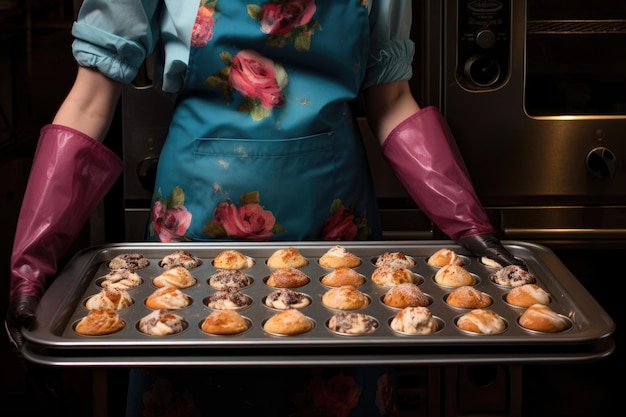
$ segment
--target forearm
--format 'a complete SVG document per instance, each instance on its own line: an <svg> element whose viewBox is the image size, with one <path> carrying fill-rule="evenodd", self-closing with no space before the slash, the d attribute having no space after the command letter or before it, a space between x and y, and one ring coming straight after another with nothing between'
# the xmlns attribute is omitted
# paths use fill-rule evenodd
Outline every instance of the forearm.
<svg viewBox="0 0 626 417"><path fill-rule="evenodd" d="M367 120L370 127L381 144L383 143L393 129L410 116L421 109L414 99L411 93L409 86L408 81L399 81L397 82L374 86L367 89L364 94Z"/></svg>
<svg viewBox="0 0 626 417"><path fill-rule="evenodd" d="M110 126L122 89L121 84L108 78L95 69L83 67L79 67L75 82L68 95L60 107L52 123L73 128L99 141L103 140Z"/></svg>

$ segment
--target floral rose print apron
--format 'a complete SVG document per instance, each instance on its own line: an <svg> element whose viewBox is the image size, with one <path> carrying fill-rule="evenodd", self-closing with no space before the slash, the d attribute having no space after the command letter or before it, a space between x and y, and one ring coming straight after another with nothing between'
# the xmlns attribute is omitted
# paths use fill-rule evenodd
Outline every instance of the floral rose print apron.
<svg viewBox="0 0 626 417"><path fill-rule="evenodd" d="M380 235L377 209L366 155L349 103L356 98L365 73L369 43L367 7L364 0L267 0L263 1L201 0L193 30L191 54L183 90L179 95L169 133L159 161L148 239L166 241L222 239L231 240L280 241L378 239Z"/></svg>

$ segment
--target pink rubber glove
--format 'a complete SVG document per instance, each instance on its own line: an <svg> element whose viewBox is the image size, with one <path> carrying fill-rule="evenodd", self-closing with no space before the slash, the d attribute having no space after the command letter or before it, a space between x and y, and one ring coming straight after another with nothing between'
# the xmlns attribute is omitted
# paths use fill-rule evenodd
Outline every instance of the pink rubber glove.
<svg viewBox="0 0 626 417"><path fill-rule="evenodd" d="M99 142L73 129L58 125L47 125L42 129L30 174L19 217L13 247L10 268L10 300L5 324L11 340L19 352L23 341L21 327L29 328L34 324L36 308L40 298L57 272L57 262L67 251L93 211L118 178L123 166L121 159Z"/></svg>
<svg viewBox="0 0 626 417"><path fill-rule="evenodd" d="M400 181L422 211L448 236L477 256L486 256L504 265L521 263L506 250L495 236L495 232L476 194L455 141L441 113L434 107L426 107L403 121L390 133L382 147L383 155L389 163Z"/></svg>

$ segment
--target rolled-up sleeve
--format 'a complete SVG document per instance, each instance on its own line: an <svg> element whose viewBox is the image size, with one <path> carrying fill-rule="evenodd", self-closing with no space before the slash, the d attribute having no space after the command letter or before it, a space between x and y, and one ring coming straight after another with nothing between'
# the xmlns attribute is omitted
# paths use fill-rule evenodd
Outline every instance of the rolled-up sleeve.
<svg viewBox="0 0 626 417"><path fill-rule="evenodd" d="M363 88L369 87L373 85L402 80L409 80L412 76L412 63L415 52L415 44L410 38L412 18L412 11L411 0L372 0L370 12L370 52L365 82Z"/></svg>
<svg viewBox="0 0 626 417"><path fill-rule="evenodd" d="M159 0L130 1L126 0L88 0L83 3L77 19L72 28L72 34L75 38L72 47L73 55L80 66L95 67L110 78L125 83L131 82L137 74L138 70L145 59L153 50L159 38Z"/></svg>

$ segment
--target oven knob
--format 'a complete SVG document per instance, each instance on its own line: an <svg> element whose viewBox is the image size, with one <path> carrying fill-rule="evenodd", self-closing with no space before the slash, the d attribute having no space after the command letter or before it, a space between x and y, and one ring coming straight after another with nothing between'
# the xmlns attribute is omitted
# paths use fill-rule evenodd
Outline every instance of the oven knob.
<svg viewBox="0 0 626 417"><path fill-rule="evenodd" d="M488 87L494 85L499 80L501 73L501 69L499 63L491 57L484 55L476 55L471 57L465 62L464 69L465 76L473 83L477 86L482 87Z"/></svg>
<svg viewBox="0 0 626 417"><path fill-rule="evenodd" d="M603 147L596 147L587 154L586 161L587 170L592 175L598 178L605 179L613 179L617 170L617 159L615 154L607 148Z"/></svg>
<svg viewBox="0 0 626 417"><path fill-rule="evenodd" d="M136 171L137 177L139 181L143 188L151 192L153 191L155 183L156 177L156 172L158 164L159 156L148 156L141 160L137 166Z"/></svg>
<svg viewBox="0 0 626 417"><path fill-rule="evenodd" d="M492 30L488 29L482 29L476 33L475 38L476 43L480 48L484 49L488 49L494 46L496 42L496 35Z"/></svg>

